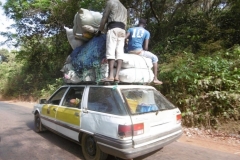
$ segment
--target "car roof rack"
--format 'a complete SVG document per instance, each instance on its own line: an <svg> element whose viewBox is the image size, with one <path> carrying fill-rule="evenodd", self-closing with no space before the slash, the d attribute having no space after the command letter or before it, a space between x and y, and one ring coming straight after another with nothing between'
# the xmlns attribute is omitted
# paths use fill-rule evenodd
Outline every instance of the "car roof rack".
<svg viewBox="0 0 240 160"><path fill-rule="evenodd" d="M88 81L82 81L84 82L74 83L64 83L67 85L150 85L150 83L141 83L137 82L133 83L121 82L113 82L115 81L109 82L102 82Z"/></svg>

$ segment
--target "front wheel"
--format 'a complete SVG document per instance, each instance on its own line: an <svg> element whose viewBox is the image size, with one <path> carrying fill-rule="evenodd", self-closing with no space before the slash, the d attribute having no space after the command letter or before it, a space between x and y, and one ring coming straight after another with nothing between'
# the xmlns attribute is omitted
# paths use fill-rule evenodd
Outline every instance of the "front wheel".
<svg viewBox="0 0 240 160"><path fill-rule="evenodd" d="M93 136L85 134L83 134L81 142L82 146L80 147L82 147L82 151L84 156L86 160L105 160L107 157L109 155L101 151L97 144L96 143L93 137Z"/></svg>
<svg viewBox="0 0 240 160"><path fill-rule="evenodd" d="M42 125L39 113L36 113L34 116L34 123L35 129L34 127L35 132L37 132L38 133L43 131L44 129L43 130L43 125Z"/></svg>

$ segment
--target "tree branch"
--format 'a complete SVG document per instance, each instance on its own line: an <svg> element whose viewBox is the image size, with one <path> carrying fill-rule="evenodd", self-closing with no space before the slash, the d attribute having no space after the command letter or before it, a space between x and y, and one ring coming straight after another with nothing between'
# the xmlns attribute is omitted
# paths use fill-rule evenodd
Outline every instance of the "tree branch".
<svg viewBox="0 0 240 160"><path fill-rule="evenodd" d="M161 20L161 18L159 18L157 14L156 13L156 12L153 7L153 0L149 0L150 7L152 11L153 15L156 19L159 24L160 24Z"/></svg>

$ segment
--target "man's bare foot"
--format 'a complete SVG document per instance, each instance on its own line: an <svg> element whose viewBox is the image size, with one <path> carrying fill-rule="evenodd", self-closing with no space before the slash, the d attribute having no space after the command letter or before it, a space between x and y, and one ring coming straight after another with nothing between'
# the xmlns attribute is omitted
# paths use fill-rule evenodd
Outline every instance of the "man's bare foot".
<svg viewBox="0 0 240 160"><path fill-rule="evenodd" d="M119 82L119 78L117 77L115 77L114 80L115 82Z"/></svg>
<svg viewBox="0 0 240 160"><path fill-rule="evenodd" d="M114 80L114 78L107 78L109 77L102 79L101 82L113 82Z"/></svg>
<svg viewBox="0 0 240 160"><path fill-rule="evenodd" d="M158 80L154 80L153 82L155 85L159 85L163 84L163 82Z"/></svg>

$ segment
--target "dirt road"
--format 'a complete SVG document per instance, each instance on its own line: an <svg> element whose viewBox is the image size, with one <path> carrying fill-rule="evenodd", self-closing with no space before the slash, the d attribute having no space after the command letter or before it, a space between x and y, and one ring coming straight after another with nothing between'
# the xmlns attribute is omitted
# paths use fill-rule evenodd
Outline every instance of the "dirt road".
<svg viewBox="0 0 240 160"><path fill-rule="evenodd" d="M47 132L43 134L38 134L33 131L33 116L31 113L32 106L36 103L7 101L0 101L0 160L17 158L18 159L56 159L83 159L79 146L50 132ZM146 159L144 160L161 159L184 159L182 160L191 159L216 159L220 160L230 159L234 160L240 159L240 140L229 137L211 137L211 135L205 133L200 135L196 135L202 132L196 129L185 129L183 136L176 142L165 147L161 150L151 154L137 158L135 160ZM110 156L109 160L114 158Z"/></svg>

